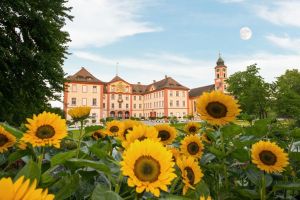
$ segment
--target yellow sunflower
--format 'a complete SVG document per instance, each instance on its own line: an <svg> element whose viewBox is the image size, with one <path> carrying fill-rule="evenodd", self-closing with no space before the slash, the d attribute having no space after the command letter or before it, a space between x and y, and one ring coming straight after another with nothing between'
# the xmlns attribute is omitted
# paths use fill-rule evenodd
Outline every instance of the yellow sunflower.
<svg viewBox="0 0 300 200"><path fill-rule="evenodd" d="M26 149L28 145L23 141L21 139L18 143L18 145L17 145L19 149L24 150Z"/></svg>
<svg viewBox="0 0 300 200"><path fill-rule="evenodd" d="M145 190L155 195L156 197L160 197L160 189L164 191L168 191L167 186L171 184L172 180L176 177L175 170L173 167L175 163L172 160L172 153L163 146L161 142L160 142L148 139L141 141L137 140L133 143L130 146L123 154L123 161L121 161L121 170L124 176L128 176L128 184L131 188L136 186L136 192L141 193Z"/></svg>
<svg viewBox="0 0 300 200"><path fill-rule="evenodd" d="M160 141L160 138L158 138L158 131L153 127L144 125L140 125L138 126L134 126L132 131L128 131L128 133L126 136L126 141L125 139L122 143L122 145L124 148L128 148L132 142L133 143L136 139L137 140L141 141L148 138L155 141Z"/></svg>
<svg viewBox="0 0 300 200"><path fill-rule="evenodd" d="M200 124L196 122L189 122L185 125L184 130L187 134L197 134L200 129Z"/></svg>
<svg viewBox="0 0 300 200"><path fill-rule="evenodd" d="M201 120L205 120L209 123L213 125L224 125L235 120L236 116L238 116L240 112L239 106L237 102L232 96L228 95L225 94L219 91L215 91L208 93L206 92L198 98L197 103L197 111L200 115Z"/></svg>
<svg viewBox="0 0 300 200"><path fill-rule="evenodd" d="M92 134L92 136L95 140L102 139L108 134L105 132L108 132L103 129L100 129L96 131Z"/></svg>
<svg viewBox="0 0 300 200"><path fill-rule="evenodd" d="M211 196L206 196L208 197L204 196L201 196L200 195L199 200L212 200Z"/></svg>
<svg viewBox="0 0 300 200"><path fill-rule="evenodd" d="M76 107L69 109L68 113L72 118L75 121L80 121L85 119L89 117L91 109L91 107L85 106L78 106L80 107Z"/></svg>
<svg viewBox="0 0 300 200"><path fill-rule="evenodd" d="M185 195L188 189L190 188L194 189L193 185L195 185L200 182L203 176L202 170L198 164L198 161L194 159L194 158L190 156L186 157L187 156L182 156L176 161L177 165L181 171L182 176L184 185L183 191L183 195Z"/></svg>
<svg viewBox="0 0 300 200"><path fill-rule="evenodd" d="M157 129L158 133L158 137L162 140L161 141L164 145L171 144L172 144L173 140L176 138L177 132L175 128L170 126L171 125L165 124L160 124L153 126Z"/></svg>
<svg viewBox="0 0 300 200"><path fill-rule="evenodd" d="M107 122L106 125L106 131L107 135L114 136L120 135L120 134L124 132L124 123L120 121L114 120L113 121Z"/></svg>
<svg viewBox="0 0 300 200"><path fill-rule="evenodd" d="M173 154L172 158L174 162L175 161L176 163L176 161L181 155L181 153L178 148L177 148L173 146L167 146L167 149L172 152L172 156Z"/></svg>
<svg viewBox="0 0 300 200"><path fill-rule="evenodd" d="M3 128L0 124L0 153L2 153L8 150L8 148L12 147L15 143L16 141L16 137L10 133L5 130L4 127Z"/></svg>
<svg viewBox="0 0 300 200"><path fill-rule="evenodd" d="M27 142L32 144L32 146L43 146L47 145L52 146L59 148L60 147L60 143L63 138L67 136L67 133L66 120L61 118L59 115L47 112L44 112L36 116L35 114L32 119L27 119L28 123L28 124L25 125L28 129L26 133L23 136L21 140L27 143Z"/></svg>
<svg viewBox="0 0 300 200"><path fill-rule="evenodd" d="M200 137L196 135L187 135L181 142L181 150L183 154L187 156L191 156L195 158L199 158L200 159L203 153L204 146L203 145L202 141Z"/></svg>
<svg viewBox="0 0 300 200"><path fill-rule="evenodd" d="M18 178L19 179L14 182L14 184L11 178L2 178L0 181L0 200L52 200L56 197L52 194L48 194L48 189L44 190L40 188L36 188L37 186L37 181L35 180L31 183L30 184L30 179L25 180L23 175L22 177Z"/></svg>
<svg viewBox="0 0 300 200"><path fill-rule="evenodd" d="M131 131L132 131L134 126L144 125L143 123L139 121L133 120L127 119L129 120L126 120L122 123L124 123L124 129L122 133L121 131L118 135L119 139L122 141L126 140L126 136L130 130Z"/></svg>
<svg viewBox="0 0 300 200"><path fill-rule="evenodd" d="M284 152L285 151L276 144L277 143L266 141L260 141L252 145L251 152L252 162L257 165L258 168L268 173L278 172L282 172L284 169L289 163L288 158L288 154Z"/></svg>

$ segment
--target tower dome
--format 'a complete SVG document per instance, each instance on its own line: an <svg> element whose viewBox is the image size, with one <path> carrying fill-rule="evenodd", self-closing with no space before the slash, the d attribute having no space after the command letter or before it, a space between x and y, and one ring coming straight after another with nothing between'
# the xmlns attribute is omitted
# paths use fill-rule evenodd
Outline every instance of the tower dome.
<svg viewBox="0 0 300 200"><path fill-rule="evenodd" d="M218 67L219 66L224 66L224 61L221 57L221 55L219 55L219 57L216 63Z"/></svg>

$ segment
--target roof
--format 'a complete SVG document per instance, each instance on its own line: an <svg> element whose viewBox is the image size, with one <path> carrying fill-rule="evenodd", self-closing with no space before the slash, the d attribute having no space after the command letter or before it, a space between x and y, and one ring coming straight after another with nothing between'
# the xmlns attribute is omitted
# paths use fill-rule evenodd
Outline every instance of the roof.
<svg viewBox="0 0 300 200"><path fill-rule="evenodd" d="M83 67L80 70L73 75L67 77L67 80L71 81L88 82L97 82L102 83L102 81L101 81L95 77Z"/></svg>
<svg viewBox="0 0 300 200"><path fill-rule="evenodd" d="M211 91L215 89L215 85L213 84L211 85L209 85L201 87L194 88L189 91L189 97L197 97L201 95L202 95L202 93L209 91Z"/></svg>
<svg viewBox="0 0 300 200"><path fill-rule="evenodd" d="M165 78L161 80L148 85L145 91L146 92L150 92L150 90L153 86L154 88L154 90L158 90L167 88L170 89L177 89L188 90L190 89L182 85L173 79L174 78L168 77L166 76Z"/></svg>
<svg viewBox="0 0 300 200"><path fill-rule="evenodd" d="M126 81L117 75L112 79L112 80L107 83L109 83L118 81L122 81L127 83L127 81Z"/></svg>
<svg viewBox="0 0 300 200"><path fill-rule="evenodd" d="M144 94L147 87L147 85L137 84L132 84L132 93L137 94Z"/></svg>

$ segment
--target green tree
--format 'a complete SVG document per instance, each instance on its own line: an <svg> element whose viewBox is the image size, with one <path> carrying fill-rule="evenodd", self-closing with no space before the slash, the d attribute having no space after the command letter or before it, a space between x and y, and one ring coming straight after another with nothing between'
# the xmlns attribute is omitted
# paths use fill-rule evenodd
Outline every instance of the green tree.
<svg viewBox="0 0 300 200"><path fill-rule="evenodd" d="M62 67L67 51L66 43L70 41L68 32L61 31L67 20L73 18L68 14L71 8L65 6L66 0L53 0L49 1L39 0L4 0L0 2L0 67L1 71L0 76L0 121L6 121L13 124L20 124L25 118L42 111L46 109L48 100L56 100L60 97L56 94L63 92L64 74Z"/></svg>
<svg viewBox="0 0 300 200"><path fill-rule="evenodd" d="M287 70L283 76L282 74L279 78L278 76L276 83L275 81L275 109L280 117L284 117L296 119L300 120L300 72L296 69L292 69L294 70Z"/></svg>
<svg viewBox="0 0 300 200"><path fill-rule="evenodd" d="M259 69L255 64L247 67L246 71L237 72L230 76L227 81L228 85L229 85L227 89L230 93L236 97L239 102L241 106L243 116L249 116L245 118L252 118L251 116L258 117L262 119L267 117L267 111L270 105L270 84L266 83L263 78L259 74Z"/></svg>

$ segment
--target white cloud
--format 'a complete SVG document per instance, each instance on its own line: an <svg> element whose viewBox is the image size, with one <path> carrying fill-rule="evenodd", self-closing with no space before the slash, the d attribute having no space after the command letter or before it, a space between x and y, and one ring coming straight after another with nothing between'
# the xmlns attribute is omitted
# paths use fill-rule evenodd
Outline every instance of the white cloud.
<svg viewBox="0 0 300 200"><path fill-rule="evenodd" d="M180 55L165 53L159 54L148 54L142 57L138 58L125 57L118 60L124 71L130 70L130 73L126 71L126 74L121 74L122 77L127 78L129 82L134 83L143 80L142 83L147 83L152 82L153 79L158 79L163 78L164 74L171 76L189 88L201 86L214 83L214 67L217 58L213 60L205 59L195 59ZM286 69L299 68L299 57L300 55L296 54L285 55L281 54L273 54L262 52L251 55L229 55L224 58L225 63L228 67L228 71L229 75L241 70L245 70L247 65L248 66L256 62L261 69L261 74L268 82L272 82L277 77L284 73ZM95 62L96 66L114 67L116 62L112 59L87 52L75 52L74 55L84 60ZM94 74L100 79L105 81L110 80L113 76L112 72L105 73L105 67L96 68L90 72ZM103 79L104 76L107 80Z"/></svg>
<svg viewBox="0 0 300 200"><path fill-rule="evenodd" d="M285 35L280 37L275 35L271 34L265 37L269 40L269 41L275 45L285 49L291 50L296 52L300 52L300 38L292 38L288 35L286 33Z"/></svg>
<svg viewBox="0 0 300 200"><path fill-rule="evenodd" d="M71 13L74 17L73 22L67 23L66 28L70 35L72 41L70 46L76 48L83 48L89 46L94 46L99 47L107 45L116 41L124 37L132 36L137 34L160 31L162 30L162 28L153 26L147 22L142 21L139 16L139 11L146 6L147 6L150 1L142 0L71 0L67 5L73 7Z"/></svg>
<svg viewBox="0 0 300 200"><path fill-rule="evenodd" d="M255 7L255 9L256 13L262 18L272 23L279 25L286 25L300 27L300 14L299 10L300 6L300 1L298 0L277 0L273 1L273 4L268 4L273 6L270 6L262 5Z"/></svg>

